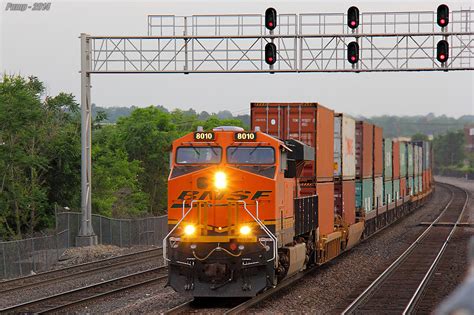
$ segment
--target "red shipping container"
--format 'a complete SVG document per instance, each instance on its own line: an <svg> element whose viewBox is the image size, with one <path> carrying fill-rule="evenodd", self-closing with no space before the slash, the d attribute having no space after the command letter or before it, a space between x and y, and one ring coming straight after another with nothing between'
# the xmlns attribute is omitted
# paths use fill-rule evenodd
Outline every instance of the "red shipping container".
<svg viewBox="0 0 474 315"><path fill-rule="evenodd" d="M303 170L302 179L308 179L321 182L333 180L334 160L334 111L326 108L316 103L251 103L251 127L253 131L257 127L264 132L284 140L291 139L299 140L315 148L315 161L311 163Z"/></svg>
<svg viewBox="0 0 474 315"><path fill-rule="evenodd" d="M400 178L400 195L403 199L407 194L407 181L405 177L401 177L403 178Z"/></svg>
<svg viewBox="0 0 474 315"><path fill-rule="evenodd" d="M374 177L378 177L383 175L383 130L381 127L377 126L374 125L374 129L373 146L374 146L373 159L374 159L373 166L374 169L373 174Z"/></svg>
<svg viewBox="0 0 474 315"><path fill-rule="evenodd" d="M372 177L373 171L373 157L373 125L369 123L362 121L357 121L356 124L356 178L360 179L363 178L368 178Z"/></svg>
<svg viewBox="0 0 474 315"><path fill-rule="evenodd" d="M398 140L393 140L392 143L392 161L393 179L399 179L400 177L400 144Z"/></svg>
<svg viewBox="0 0 474 315"><path fill-rule="evenodd" d="M347 224L355 224L355 180L348 180L334 183L334 204L335 214L340 215Z"/></svg>
<svg viewBox="0 0 474 315"><path fill-rule="evenodd" d="M327 235L334 231L334 182L325 182L321 183L316 183L316 192L318 196L318 219L319 231L320 235Z"/></svg>

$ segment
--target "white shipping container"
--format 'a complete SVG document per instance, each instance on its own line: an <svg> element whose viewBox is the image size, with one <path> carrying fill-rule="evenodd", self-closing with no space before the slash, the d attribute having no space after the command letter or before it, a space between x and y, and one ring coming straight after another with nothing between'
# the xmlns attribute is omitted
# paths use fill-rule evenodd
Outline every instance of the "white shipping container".
<svg viewBox="0 0 474 315"><path fill-rule="evenodd" d="M380 207L383 206L383 177L378 177L374 178L374 208Z"/></svg>
<svg viewBox="0 0 474 315"><path fill-rule="evenodd" d="M334 177L341 177L346 180L355 179L356 162L355 155L355 120L343 114L338 114L334 116Z"/></svg>

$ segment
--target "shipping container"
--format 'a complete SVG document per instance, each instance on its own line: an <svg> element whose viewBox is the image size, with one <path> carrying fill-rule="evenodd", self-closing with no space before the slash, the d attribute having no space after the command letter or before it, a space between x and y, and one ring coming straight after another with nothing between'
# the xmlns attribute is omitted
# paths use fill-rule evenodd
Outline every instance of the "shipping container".
<svg viewBox="0 0 474 315"><path fill-rule="evenodd" d="M393 140L392 143L392 175L393 179L399 179L400 177L400 142L397 140Z"/></svg>
<svg viewBox="0 0 474 315"><path fill-rule="evenodd" d="M414 176L413 181L414 179L414 195L417 195L419 192L419 185L418 180L419 182L419 178L418 176Z"/></svg>
<svg viewBox="0 0 474 315"><path fill-rule="evenodd" d="M407 178L407 195L413 196L415 194L414 187L414 178L411 176Z"/></svg>
<svg viewBox="0 0 474 315"><path fill-rule="evenodd" d="M408 195L408 189L407 178L405 177L401 177L400 180L400 194L401 198L403 198Z"/></svg>
<svg viewBox="0 0 474 315"><path fill-rule="evenodd" d="M320 235L326 235L334 231L334 182L326 182L322 183L316 183L316 192L318 196L318 221L319 231Z"/></svg>
<svg viewBox="0 0 474 315"><path fill-rule="evenodd" d="M428 170L430 167L431 147L431 143L426 141L424 142L423 143L423 170Z"/></svg>
<svg viewBox="0 0 474 315"><path fill-rule="evenodd" d="M350 180L355 179L355 120L348 116L347 115L338 113L334 115L334 178L341 178L345 180Z"/></svg>
<svg viewBox="0 0 474 315"><path fill-rule="evenodd" d="M407 176L407 143L405 142L399 142L400 155L399 160L400 158L400 178L406 178Z"/></svg>
<svg viewBox="0 0 474 315"><path fill-rule="evenodd" d="M371 178L373 173L373 125L363 121L358 121L356 124L356 178Z"/></svg>
<svg viewBox="0 0 474 315"><path fill-rule="evenodd" d="M400 179L394 179L393 182L393 196L394 200L397 200L401 198L400 185Z"/></svg>
<svg viewBox="0 0 474 315"><path fill-rule="evenodd" d="M413 148L413 155L414 163L413 165L414 169L414 173L413 173L415 176L419 174L419 152L418 148L420 148L416 145L414 145Z"/></svg>
<svg viewBox="0 0 474 315"><path fill-rule="evenodd" d="M383 175L383 130L381 127L377 126L374 125L373 142L373 175L374 177L378 177Z"/></svg>
<svg viewBox="0 0 474 315"><path fill-rule="evenodd" d="M385 180L388 180L393 178L392 159L392 139L384 139L383 142L383 153L384 151L383 157L383 161L384 167L383 172L383 176Z"/></svg>
<svg viewBox="0 0 474 315"><path fill-rule="evenodd" d="M420 176L422 175L423 167L423 158L424 160L423 151L423 146L419 146L421 147L418 147L419 154L418 167L418 175Z"/></svg>
<svg viewBox="0 0 474 315"><path fill-rule="evenodd" d="M334 187L334 204L335 214L340 215L347 224L351 224L355 223L355 180L349 180L343 181L335 182Z"/></svg>
<svg viewBox="0 0 474 315"><path fill-rule="evenodd" d="M384 186L383 195L384 201L383 199L384 205L386 205L392 203L394 200L393 184L392 180L389 180L384 182Z"/></svg>
<svg viewBox="0 0 474 315"><path fill-rule="evenodd" d="M374 202L373 206L375 209L384 205L383 200L383 183L384 185L383 177L375 177L374 180Z"/></svg>
<svg viewBox="0 0 474 315"><path fill-rule="evenodd" d="M303 171L302 179L321 181L332 181L334 173L334 111L324 107L316 103L251 103L251 127L253 131L257 127L264 132L284 140L291 139L299 140L306 144L315 148L315 161L308 164Z"/></svg>
<svg viewBox="0 0 474 315"><path fill-rule="evenodd" d="M356 210L364 210L365 212L369 212L373 210L373 179L371 178L356 180Z"/></svg>
<svg viewBox="0 0 474 315"><path fill-rule="evenodd" d="M409 142L407 144L407 152L406 156L407 164L407 176L413 176L414 174L414 163L413 148L413 144Z"/></svg>

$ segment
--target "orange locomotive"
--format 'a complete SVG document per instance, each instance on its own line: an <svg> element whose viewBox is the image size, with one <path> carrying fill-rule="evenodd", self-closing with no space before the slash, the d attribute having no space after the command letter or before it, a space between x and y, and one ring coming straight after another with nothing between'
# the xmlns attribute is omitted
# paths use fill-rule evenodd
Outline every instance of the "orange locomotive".
<svg viewBox="0 0 474 315"><path fill-rule="evenodd" d="M299 178L305 165L314 161L314 149L296 140L283 141L259 131L248 132L238 127L219 127L209 132L200 131L189 134L174 141L172 150L168 200L168 222L170 231L163 242L165 260L169 265L169 284L178 292L189 293L196 297L217 296L223 297L254 296L266 288L274 286L280 281L304 269L309 265L326 262L357 242L362 232L363 223L337 228L329 235L319 235L318 222L318 197L314 195L300 197Z"/></svg>

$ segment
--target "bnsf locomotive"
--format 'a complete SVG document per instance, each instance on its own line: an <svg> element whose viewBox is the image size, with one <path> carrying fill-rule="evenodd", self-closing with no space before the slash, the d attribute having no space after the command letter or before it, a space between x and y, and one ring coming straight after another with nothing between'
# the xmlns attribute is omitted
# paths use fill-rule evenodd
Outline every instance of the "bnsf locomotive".
<svg viewBox="0 0 474 315"><path fill-rule="evenodd" d="M368 220L364 209L359 209L357 218L350 222L342 215L335 214L333 208L329 211L322 206L327 198L334 200L334 190L328 198L323 190L310 189L317 186L304 176L307 169L316 163L315 148L296 139L281 140L277 137L261 131L260 126L254 126L253 131L245 131L238 127L226 126L215 128L211 131L198 130L173 141L168 191L168 221L169 233L162 242L165 261L169 266L169 284L176 291L198 297L250 297L311 266L325 263L358 243L367 227Z"/></svg>

